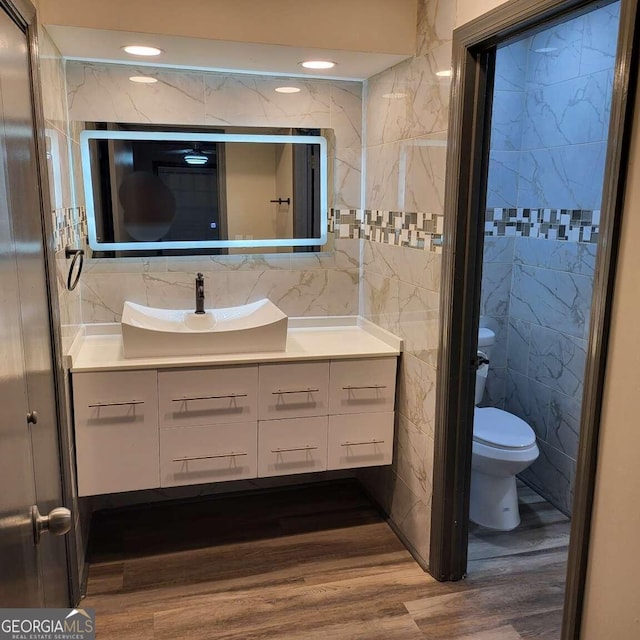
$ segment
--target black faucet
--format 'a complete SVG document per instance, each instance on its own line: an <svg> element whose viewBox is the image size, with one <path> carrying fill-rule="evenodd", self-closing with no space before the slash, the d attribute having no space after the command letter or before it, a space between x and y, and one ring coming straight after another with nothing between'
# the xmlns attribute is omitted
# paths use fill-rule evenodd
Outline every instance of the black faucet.
<svg viewBox="0 0 640 640"><path fill-rule="evenodd" d="M195 284L195 289L196 307L195 314L205 314L204 303L205 298L204 287L204 278L202 273L197 273Z"/></svg>

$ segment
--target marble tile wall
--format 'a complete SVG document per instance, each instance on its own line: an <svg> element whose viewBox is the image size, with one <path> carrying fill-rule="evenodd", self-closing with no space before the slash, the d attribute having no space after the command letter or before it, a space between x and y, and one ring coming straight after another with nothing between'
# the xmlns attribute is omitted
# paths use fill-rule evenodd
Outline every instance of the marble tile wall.
<svg viewBox="0 0 640 640"><path fill-rule="evenodd" d="M480 319L480 326L491 328L496 333L496 343L492 350L490 366L482 405L504 409L506 376L507 376L507 338L508 334L514 249L516 238L485 236L483 262Z"/></svg>
<svg viewBox="0 0 640 640"><path fill-rule="evenodd" d="M617 2L499 50L497 56L481 304L482 324L495 330L497 339L483 405L500 407L526 420L536 432L541 457L520 476L565 513L571 513L589 319L597 243L619 9Z"/></svg>
<svg viewBox="0 0 640 640"><path fill-rule="evenodd" d="M541 453L539 459L520 476L563 512L571 514L579 430L590 313L597 244L515 238L508 333L504 408L527 421L536 432Z"/></svg>
<svg viewBox="0 0 640 640"><path fill-rule="evenodd" d="M409 545L423 566L427 566L429 555L434 436L435 397L437 373L441 255L433 250L401 245L396 234L375 232L363 242L360 301L361 315L403 337L406 346L399 367L395 458L391 467L359 474L361 479L389 515L391 523ZM366 146L365 210L396 212L398 220L411 212L423 212L433 220L443 221L446 150L450 78L436 73L450 69L452 32L455 20L455 2L420 0L418 4L418 48L415 57L368 79L365 106Z"/></svg>
<svg viewBox="0 0 640 640"><path fill-rule="evenodd" d="M610 104L620 4L616 2L498 50L497 61L487 207L589 209L600 209L610 110Z"/></svg>
<svg viewBox="0 0 640 640"><path fill-rule="evenodd" d="M125 300L147 305L168 308L190 308L193 304L194 274L199 271L205 275L205 296L211 305L223 307L243 304L267 297L290 316L353 315L358 314L359 258L360 250L358 240L343 240L337 239L332 250L321 254L261 254L159 258L93 259L86 264L82 292L82 312L84 322L119 322Z"/></svg>
<svg viewBox="0 0 640 640"><path fill-rule="evenodd" d="M142 69L118 65L69 62L67 68L69 113L72 122L97 121L160 124L302 127L330 128L335 134L331 207L354 209L361 207L362 110L362 83L354 82L179 71L146 67ZM290 315L346 315L358 313L359 277L359 248L357 240L332 239L323 254L303 253L191 258L187 260L162 258L141 260L127 258L89 261L82 282L82 322L118 321L124 299L152 305L175 307L192 304L192 279L196 270L206 273L206 295L218 305L239 304L267 296ZM128 77L142 74L157 77L158 83L143 85L130 82ZM284 84L293 84L303 90L297 94L279 94L273 89Z"/></svg>
<svg viewBox="0 0 640 640"><path fill-rule="evenodd" d="M502 408L518 416L530 424L536 433L541 453L539 459L520 476L563 512L571 513L582 395L597 244L547 240L524 237L489 237L485 238L481 309L481 324L496 331L496 344L491 355L491 365L483 405Z"/></svg>
<svg viewBox="0 0 640 640"><path fill-rule="evenodd" d="M69 263L64 256L64 248L69 245L78 247L82 240L82 208L84 203L77 200L75 191L71 165L71 147L72 143L66 101L64 60L46 30L41 27L39 32L40 38L40 72L42 83L43 106L45 121L45 136L51 213L53 222L58 291L63 340L66 346L73 340L81 322L80 289L70 292L66 289L66 279Z"/></svg>

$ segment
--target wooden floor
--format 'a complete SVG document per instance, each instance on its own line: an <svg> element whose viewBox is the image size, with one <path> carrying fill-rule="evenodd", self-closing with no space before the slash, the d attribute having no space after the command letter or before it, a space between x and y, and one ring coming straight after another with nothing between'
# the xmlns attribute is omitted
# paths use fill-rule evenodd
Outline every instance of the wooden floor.
<svg viewBox="0 0 640 640"><path fill-rule="evenodd" d="M124 640L240 639L315 640L513 640L521 638L559 639L569 521L530 491L522 490L522 528L506 535L472 527L468 579L455 583L438 583L421 570L356 484L347 482L193 502L147 506L100 513L94 518L88 593L81 606L96 608L97 638Z"/></svg>

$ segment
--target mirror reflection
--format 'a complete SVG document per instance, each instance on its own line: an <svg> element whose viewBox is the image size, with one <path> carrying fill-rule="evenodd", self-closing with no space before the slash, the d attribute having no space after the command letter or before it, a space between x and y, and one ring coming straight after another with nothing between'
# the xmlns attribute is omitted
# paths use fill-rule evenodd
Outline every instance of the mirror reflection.
<svg viewBox="0 0 640 640"><path fill-rule="evenodd" d="M116 255L170 255L190 253L240 253L251 247L266 252L295 247L299 250L315 250L326 242L327 214L327 143L319 130L280 130L276 133L257 135L243 133L172 131L113 124L95 125L86 126L81 136L83 176L88 206L89 243L96 257Z"/></svg>

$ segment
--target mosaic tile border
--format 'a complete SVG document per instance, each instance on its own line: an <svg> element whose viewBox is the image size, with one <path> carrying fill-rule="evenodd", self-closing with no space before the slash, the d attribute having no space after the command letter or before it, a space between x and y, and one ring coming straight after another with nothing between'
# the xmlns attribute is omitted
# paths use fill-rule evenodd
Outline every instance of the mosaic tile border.
<svg viewBox="0 0 640 640"><path fill-rule="evenodd" d="M407 212L352 209L331 209L329 217L329 232L335 232L337 238L346 239L364 239L380 243L426 250L436 253L442 253L442 239L444 220L442 214L433 214L421 212Z"/></svg>
<svg viewBox="0 0 640 640"><path fill-rule="evenodd" d="M518 208L494 208L486 210L485 227L485 236L503 237L516 236L584 243L597 243L599 238L600 210L579 210L542 208L538 209Z"/></svg>
<svg viewBox="0 0 640 640"><path fill-rule="evenodd" d="M53 221L54 249L56 253L64 249L68 246L83 246L87 235L87 222L86 211L84 207L69 207L56 209L52 211Z"/></svg>

